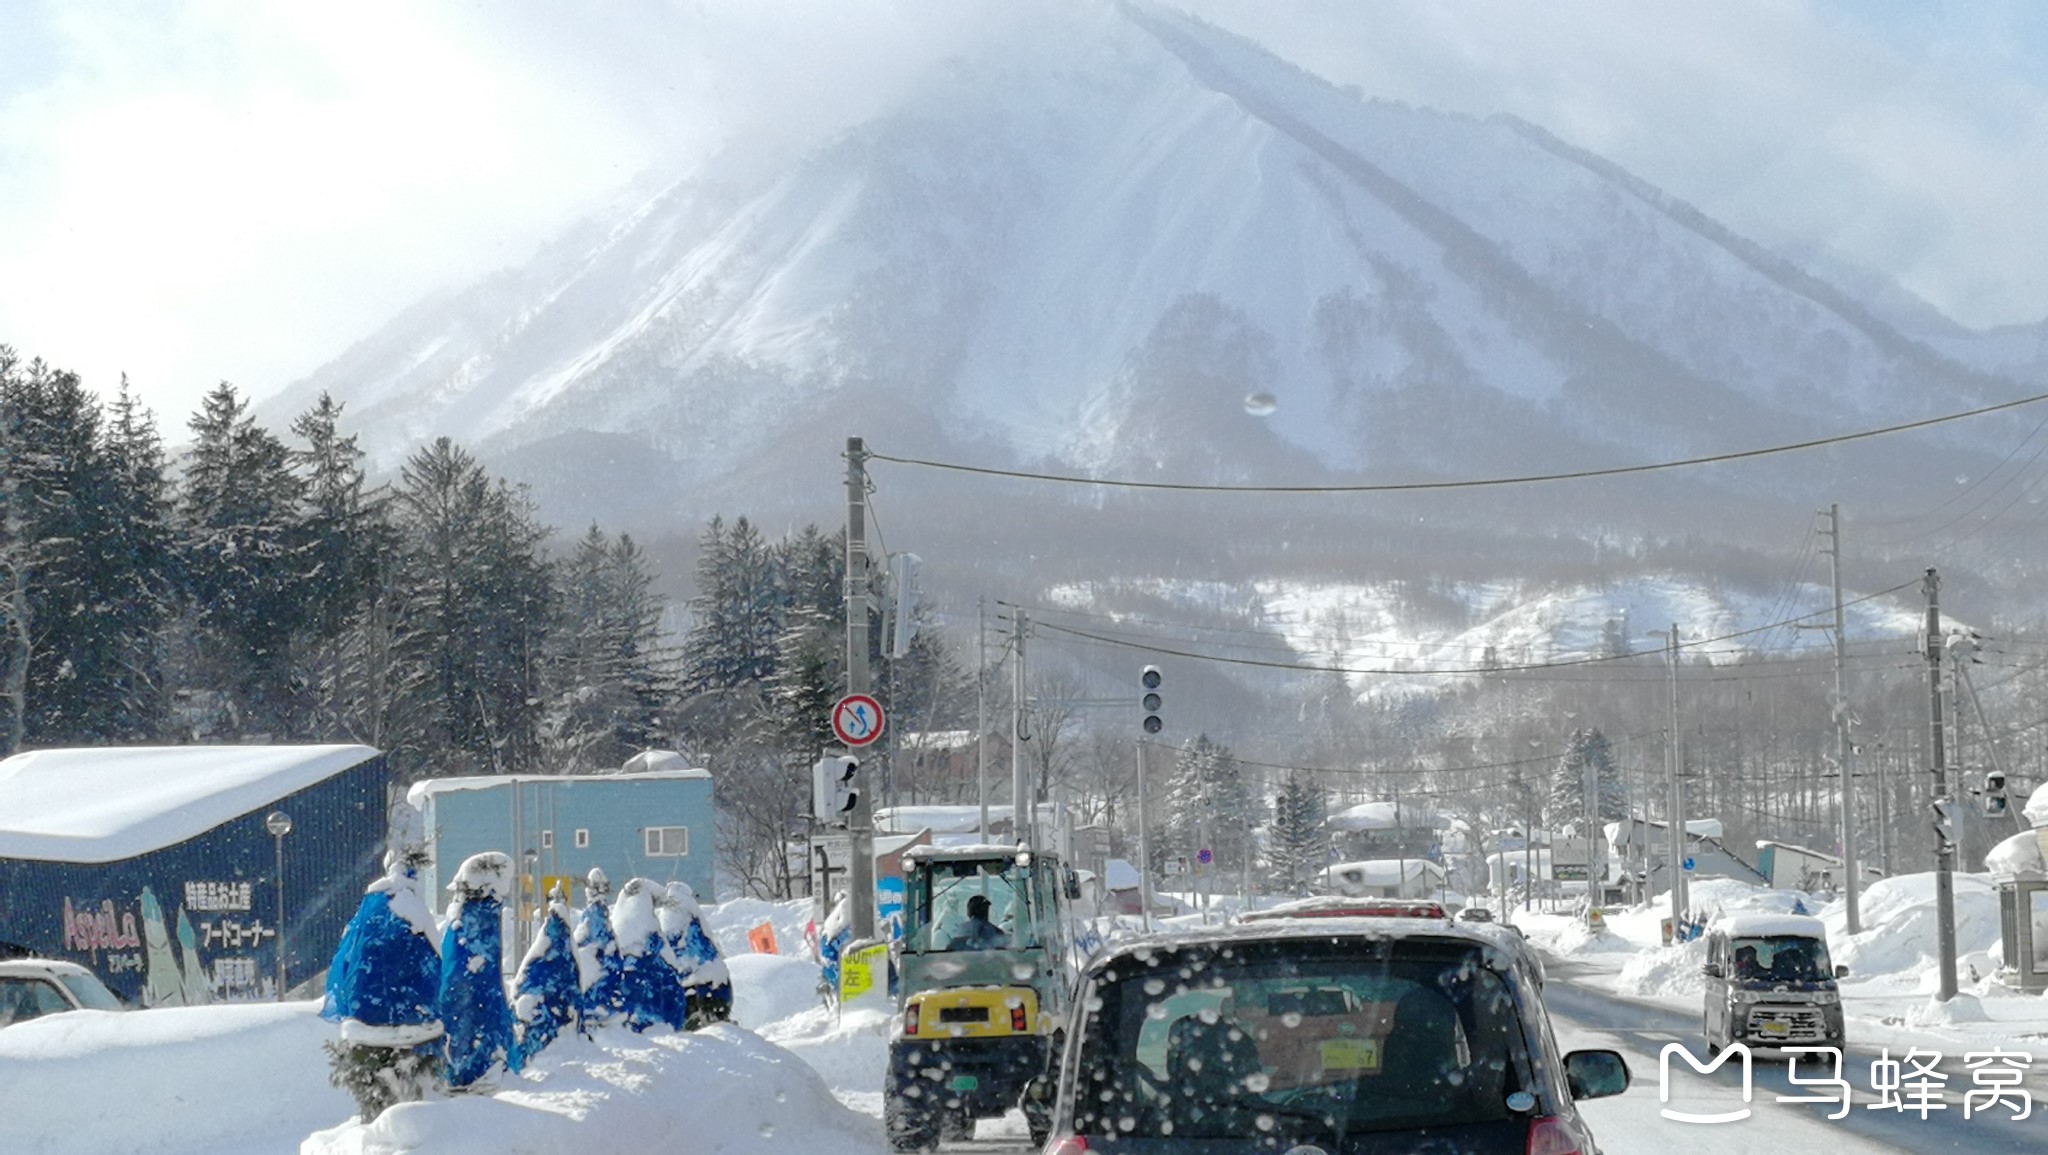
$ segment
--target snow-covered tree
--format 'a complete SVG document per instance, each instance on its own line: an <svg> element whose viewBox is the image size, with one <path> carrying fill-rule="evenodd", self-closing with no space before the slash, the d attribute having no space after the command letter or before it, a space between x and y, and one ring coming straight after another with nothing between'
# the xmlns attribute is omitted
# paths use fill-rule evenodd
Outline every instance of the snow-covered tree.
<svg viewBox="0 0 2048 1155"><path fill-rule="evenodd" d="M1589 768L1595 780L1597 820L1604 823L1626 816L1628 802L1625 786L1613 757L1610 742L1600 729L1574 729L1553 774L1546 803L1545 820L1552 829L1584 826L1586 814L1586 782Z"/></svg>
<svg viewBox="0 0 2048 1155"><path fill-rule="evenodd" d="M195 439L186 461L180 505L181 562L203 642L192 649L203 678L225 689L230 716L223 723L246 732L293 733L294 713L299 707L292 669L292 647L312 605L301 504L305 487L283 442L248 416L248 403L225 381L208 394L189 424Z"/></svg>
<svg viewBox="0 0 2048 1155"><path fill-rule="evenodd" d="M446 772L519 771L533 766L539 745L544 655L554 592L551 571L540 550L546 531L536 523L529 498L501 481L494 481L468 453L444 437L414 454L403 466L393 515L404 536L398 596L408 618L399 635L401 659L425 675L420 691L428 722L427 744Z"/></svg>
<svg viewBox="0 0 2048 1155"><path fill-rule="evenodd" d="M664 936L675 955L683 986L687 994L691 1025L730 1020L733 998L728 969L718 946L703 924L703 911L691 886L677 879L669 883L657 906Z"/></svg>
<svg viewBox="0 0 2048 1155"><path fill-rule="evenodd" d="M1260 825L1263 807L1245 779L1241 767L1230 750L1202 734L1181 748L1165 793L1166 815L1154 854L1194 857L1205 837L1214 857L1213 870L1238 870L1256 851L1253 831Z"/></svg>
<svg viewBox="0 0 2048 1155"><path fill-rule="evenodd" d="M1309 774L1296 771L1287 775L1275 800L1267 847L1274 882L1288 893L1303 893L1312 879L1327 866L1329 838L1325 828L1328 794Z"/></svg>
<svg viewBox="0 0 2048 1155"><path fill-rule="evenodd" d="M678 961L664 935L656 903L667 899L659 884L643 878L633 878L621 890L613 911L613 926L621 962L619 982L625 1023L637 1033L657 1025L683 1029L687 1019L685 996Z"/></svg>
<svg viewBox="0 0 2048 1155"><path fill-rule="evenodd" d="M515 1015L520 1025L520 1050L523 1058L530 1059L577 1020L582 998L569 909L559 886L549 896L548 912L540 931L522 961L515 982Z"/></svg>
<svg viewBox="0 0 2048 1155"><path fill-rule="evenodd" d="M624 533L613 540L594 524L559 566L560 618L551 636L550 681L553 687L550 733L561 769L617 766L634 753L658 744L668 736L664 716L678 693L677 660L662 639L663 600L653 589L654 575L641 548Z"/></svg>
<svg viewBox="0 0 2048 1155"><path fill-rule="evenodd" d="M449 887L457 895L449 910L442 944L437 1009L445 1030L443 1041L444 1077L452 1089L468 1088L502 1063L515 1071L523 1064L503 979L502 903L515 870L509 855L493 851L471 856L460 865Z"/></svg>
<svg viewBox="0 0 2048 1155"><path fill-rule="evenodd" d="M593 866L586 880L586 901L576 927L573 942L581 994L578 1014L585 1025L598 1025L609 1021L623 1011L623 997L620 980L622 962L612 920L609 882L602 870Z"/></svg>
<svg viewBox="0 0 2048 1155"><path fill-rule="evenodd" d="M393 1103L420 1100L434 1081L440 1058L433 1043L444 1033L438 1017L441 960L435 940L436 924L420 892L419 870L428 859L422 847L412 842L387 854L385 875L371 884L345 930L328 970L322 1018L341 1024L341 1040L326 1045L332 1061L331 1081L355 1097L364 1122L372 1121Z"/></svg>

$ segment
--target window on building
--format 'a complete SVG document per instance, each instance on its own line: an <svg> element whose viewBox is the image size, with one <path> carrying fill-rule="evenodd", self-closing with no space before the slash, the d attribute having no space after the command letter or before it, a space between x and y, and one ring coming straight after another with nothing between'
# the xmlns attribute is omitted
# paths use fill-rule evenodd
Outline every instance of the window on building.
<svg viewBox="0 0 2048 1155"><path fill-rule="evenodd" d="M679 857L688 855L688 828L682 826L644 827L645 852L648 857Z"/></svg>
<svg viewBox="0 0 2048 1155"><path fill-rule="evenodd" d="M590 842L589 831L584 828L577 828L574 833L573 841L575 848L582 849L588 847Z"/></svg>
<svg viewBox="0 0 2048 1155"><path fill-rule="evenodd" d="M554 846L554 832L551 830L543 830L540 834L540 849L552 849Z"/></svg>

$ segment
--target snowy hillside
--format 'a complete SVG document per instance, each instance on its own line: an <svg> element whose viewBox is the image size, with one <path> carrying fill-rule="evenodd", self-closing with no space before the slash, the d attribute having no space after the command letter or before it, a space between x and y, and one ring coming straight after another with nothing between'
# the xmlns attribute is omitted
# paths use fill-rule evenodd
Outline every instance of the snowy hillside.
<svg viewBox="0 0 2048 1155"><path fill-rule="evenodd" d="M1267 635L1262 653L1269 658L1285 658L1270 645L1280 641L1299 664L1384 673L1352 675L1350 682L1362 693L1381 694L1430 689L1477 678L1483 667L1570 663L1616 652L1653 653L1661 647L1656 635L1676 624L1692 658L1726 663L1751 653L1815 653L1827 642L1775 624L1810 612L1813 624L1830 620L1817 612L1831 597L1825 585L1804 584L1767 592L1715 587L1694 578L1666 575L1625 579L1603 585L1548 588L1501 583L1457 586L1438 593L1443 604L1433 614L1419 614L1407 591L1392 583L1320 584L1268 581L1256 583L1256 600L1229 609ZM1911 642L1922 623L1918 611L1904 601L1872 598L1846 607L1847 635L1851 642ZM1123 616L1113 608L1130 588L1073 584L1050 590L1049 599L1062 608L1092 613L1114 625ZM1148 582L1144 592L1161 603L1179 606L1191 621L1216 608L1217 590L1206 583ZM1254 645L1216 635L1206 639L1211 649ZM1403 671L1460 671L1448 677L1408 678Z"/></svg>
<svg viewBox="0 0 2048 1155"><path fill-rule="evenodd" d="M446 433L516 467L539 486L696 516L737 494L784 507L830 475L839 437L865 429L891 447L1192 479L1315 479L1336 472L1547 468L1723 448L1925 412L1930 395L1949 404L2020 391L1912 340L1840 293L1623 173L1527 124L1361 101L1236 38L1148 4L1044 3L1031 29L933 70L895 110L804 152L738 149L477 287L420 304L266 406L277 421L326 389L348 403L373 456L387 468L425 438ZM1269 418L1248 420L1242 400L1254 391L1277 398Z"/></svg>

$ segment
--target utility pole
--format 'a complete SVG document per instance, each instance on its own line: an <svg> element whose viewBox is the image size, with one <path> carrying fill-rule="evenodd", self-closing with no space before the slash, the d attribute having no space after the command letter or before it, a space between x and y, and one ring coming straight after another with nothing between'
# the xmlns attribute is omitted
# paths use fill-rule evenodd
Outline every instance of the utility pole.
<svg viewBox="0 0 2048 1155"><path fill-rule="evenodd" d="M1678 680L1679 631L1675 622L1671 627L1668 645L1669 737L1666 747L1668 790L1668 869L1670 876L1670 909L1674 946L1679 942L1687 896L1687 887L1684 869L1685 845L1682 787L1680 779L1680 739L1678 697Z"/></svg>
<svg viewBox="0 0 2048 1155"><path fill-rule="evenodd" d="M1013 790L1014 836L1019 843L1029 847L1036 846L1033 828L1034 807L1032 803L1028 769L1024 756L1023 745L1028 739L1026 720L1026 643L1028 619L1023 609L1014 609L1013 613L1014 685L1011 737Z"/></svg>
<svg viewBox="0 0 2048 1155"><path fill-rule="evenodd" d="M977 723L976 727L977 765L977 796L979 807L979 836L983 845L990 843L990 826L987 763L987 682L988 678L985 598L977 597Z"/></svg>
<svg viewBox="0 0 2048 1155"><path fill-rule="evenodd" d="M1840 811L1844 904L1847 934L1861 934L1860 911L1860 869L1857 857L1854 776L1851 765L1851 744L1849 738L1849 713L1844 688L1845 624L1840 569L1842 548L1838 504L1832 503L1826 512L1833 601L1833 657L1834 691L1833 710L1837 741L1837 763L1840 776Z"/></svg>
<svg viewBox="0 0 2048 1155"><path fill-rule="evenodd" d="M846 611L846 681L848 694L866 694L869 690L869 560L865 542L866 486L864 440L859 437L848 437L846 445L847 470ZM851 892L852 938L857 941L872 939L875 935L876 901L873 849L873 812L871 788L860 789L848 823L850 848L849 883Z"/></svg>
<svg viewBox="0 0 2048 1155"><path fill-rule="evenodd" d="M1951 1001L1958 992L1953 881L1954 845L1948 827L1949 796L1945 762L1942 698L1942 643L1938 597L1939 581L1935 568L1928 568L1923 585L1927 603L1924 627L1924 641L1929 675L1931 771L1934 779L1932 804L1936 842L1936 894L1938 931L1939 1001Z"/></svg>
<svg viewBox="0 0 2048 1155"><path fill-rule="evenodd" d="M1144 930L1149 933L1152 929L1150 915L1153 899L1150 865L1146 780L1146 753L1149 743L1141 737L1136 743L1137 795L1141 917Z"/></svg>

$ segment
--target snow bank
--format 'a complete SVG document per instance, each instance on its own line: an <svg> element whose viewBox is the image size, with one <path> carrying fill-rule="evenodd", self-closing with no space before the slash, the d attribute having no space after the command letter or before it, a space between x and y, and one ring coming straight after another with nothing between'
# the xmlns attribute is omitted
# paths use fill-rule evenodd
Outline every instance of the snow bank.
<svg viewBox="0 0 2048 1155"><path fill-rule="evenodd" d="M787 1049L813 1067L846 1103L879 1117L880 1095L887 1069L888 1037L894 1015L885 1003L882 1007L850 1008L836 1014L820 1005L762 1028L762 1038Z"/></svg>
<svg viewBox="0 0 2048 1155"><path fill-rule="evenodd" d="M801 955L805 953L803 928L814 916L815 907L811 899L776 901L753 898L740 898L703 907L703 924L728 958L752 950L746 934L764 921L773 927L779 953L783 955Z"/></svg>
<svg viewBox="0 0 2048 1155"><path fill-rule="evenodd" d="M1624 964L1615 981L1614 988L1619 993L1643 997L1668 998L1703 998L1705 990L1702 968L1706 961L1706 938L1699 938L1675 948L1655 948L1637 952Z"/></svg>
<svg viewBox="0 0 2048 1155"><path fill-rule="evenodd" d="M497 1093L398 1105L368 1126L352 1122L306 1137L300 1155L398 1155L419 1150L445 1155L584 1155L589 1151L670 1151L685 1136L690 1150L739 1155L749 1152L830 1151L861 1155L885 1148L878 1121L846 1109L812 1068L742 1028L722 1024L692 1033L604 1033L596 1041L566 1036L534 1060L525 1079L504 1079Z"/></svg>
<svg viewBox="0 0 2048 1155"><path fill-rule="evenodd" d="M311 1130L346 1117L355 1109L351 1098L328 1083L328 1061L321 1045L335 1030L317 1017L318 1001L112 1012L79 1011L42 1018L0 1030L0 1151L60 1155L102 1155L114 1151L145 1155L227 1155L289 1151Z"/></svg>
<svg viewBox="0 0 2048 1155"><path fill-rule="evenodd" d="M1863 892L1860 910L1864 931L1855 937L1846 934L1846 913L1838 906L1823 912L1833 960L1849 967L1851 980L1884 979L1918 988L1933 966L1938 943L1933 873L1918 873L1877 880ZM1958 873L1953 876L1958 954L1980 954L1996 949L2001 939L1996 893L1987 875Z"/></svg>
<svg viewBox="0 0 2048 1155"><path fill-rule="evenodd" d="M823 1006L816 988L821 974L818 964L805 958L776 955L737 954L726 959L734 994L734 1018L738 1024L759 1031L772 1024Z"/></svg>

